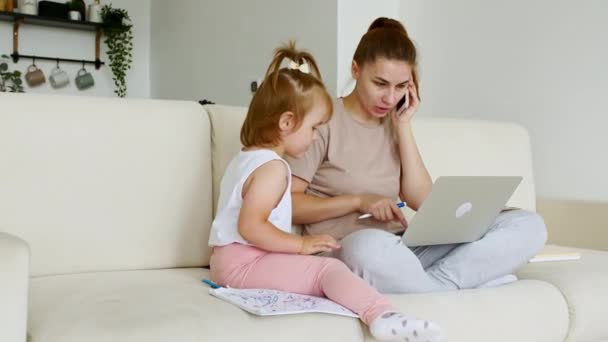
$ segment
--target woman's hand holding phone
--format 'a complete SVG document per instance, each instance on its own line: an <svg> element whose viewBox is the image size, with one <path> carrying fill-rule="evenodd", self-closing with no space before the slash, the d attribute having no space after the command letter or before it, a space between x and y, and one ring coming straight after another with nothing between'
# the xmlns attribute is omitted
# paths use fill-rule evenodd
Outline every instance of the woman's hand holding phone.
<svg viewBox="0 0 608 342"><path fill-rule="evenodd" d="M397 104L396 108L397 112L399 112L403 109L408 107L409 97L408 98L408 93L406 92L399 102ZM405 104L405 108L404 106Z"/></svg>
<svg viewBox="0 0 608 342"><path fill-rule="evenodd" d="M416 88L413 82L409 82L406 87L406 91L404 96L398 103L393 113L393 118L397 124L409 124L410 121L414 114L418 110L419 102Z"/></svg>

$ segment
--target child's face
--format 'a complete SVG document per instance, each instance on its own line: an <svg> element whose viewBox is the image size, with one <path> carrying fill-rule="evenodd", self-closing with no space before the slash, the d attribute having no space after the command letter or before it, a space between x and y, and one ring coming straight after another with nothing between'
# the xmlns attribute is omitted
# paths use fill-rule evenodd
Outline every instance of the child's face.
<svg viewBox="0 0 608 342"><path fill-rule="evenodd" d="M284 136L283 139L286 154L294 158L298 158L302 157L314 140L318 138L318 134L317 130L318 126L324 124L329 113L329 109L325 102L319 96L315 95L316 98L310 111L306 113L302 122L301 126L297 129Z"/></svg>

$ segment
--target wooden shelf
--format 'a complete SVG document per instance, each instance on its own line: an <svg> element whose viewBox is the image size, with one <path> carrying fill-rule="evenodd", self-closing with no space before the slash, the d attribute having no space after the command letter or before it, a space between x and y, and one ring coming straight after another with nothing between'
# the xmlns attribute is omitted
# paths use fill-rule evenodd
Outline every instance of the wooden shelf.
<svg viewBox="0 0 608 342"><path fill-rule="evenodd" d="M13 24L13 52L11 55L13 62L17 63L20 58L29 58L42 60L59 61L75 63L92 64L98 69L105 64L100 59L100 44L103 24L84 21L76 21L68 19L64 19L51 17L44 17L13 12L0 11L0 21L6 21ZM19 54L19 29L22 24L34 25L75 30L90 31L95 32L95 60L82 60L57 57L51 57Z"/></svg>
<svg viewBox="0 0 608 342"><path fill-rule="evenodd" d="M78 30L95 31L102 27L102 23L96 23L84 21L77 21L52 17L43 17L35 15L22 14L17 12L12 12L0 11L0 21L16 22L21 19L23 23L35 25L51 27L55 27Z"/></svg>

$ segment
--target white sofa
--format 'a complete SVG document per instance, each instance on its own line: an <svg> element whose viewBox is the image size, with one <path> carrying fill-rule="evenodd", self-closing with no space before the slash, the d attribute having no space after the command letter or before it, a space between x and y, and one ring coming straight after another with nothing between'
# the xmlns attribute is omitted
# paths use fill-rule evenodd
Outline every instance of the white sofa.
<svg viewBox="0 0 608 342"><path fill-rule="evenodd" d="M0 94L0 342L35 342L108 341L372 341L365 328L355 319L319 314L259 318L208 295L206 286L200 280L209 276L208 263L210 251L206 244L219 182L225 166L240 146L238 134L246 108L218 106L202 106L193 102L115 99L14 94ZM449 341L538 342L574 341L589 342L608 341L608 327L604 322L608 312L608 253L581 248L581 261L525 265L518 273L521 281L499 288L391 296L403 311L438 321L445 328ZM508 204L534 210L536 202L529 139L525 130L515 124L435 118L418 118L414 129L423 155L433 177L441 175L522 175L525 179Z"/></svg>

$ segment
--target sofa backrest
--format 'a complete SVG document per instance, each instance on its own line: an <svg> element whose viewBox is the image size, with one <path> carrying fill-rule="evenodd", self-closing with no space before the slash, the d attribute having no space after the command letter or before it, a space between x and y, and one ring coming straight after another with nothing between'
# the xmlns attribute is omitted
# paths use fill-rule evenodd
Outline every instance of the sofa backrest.
<svg viewBox="0 0 608 342"><path fill-rule="evenodd" d="M4 94L0 95L0 229L26 240L32 250L31 275L44 275L96 271L208 266L211 251L207 242L221 178L228 163L241 147L240 130L247 108L215 105L201 106L194 102L96 98L64 96ZM438 118L416 118L414 130L423 158L433 178L443 175L522 175L524 180L510 200L509 205L535 210L535 196L528 133L521 127L510 123Z"/></svg>
<svg viewBox="0 0 608 342"><path fill-rule="evenodd" d="M212 187L209 119L204 109L195 102L136 100L44 95L0 94L0 231L6 231L27 240L31 250L31 275L41 275L95 271L199 266L207 264L210 250L207 246L208 230L212 220Z"/></svg>
<svg viewBox="0 0 608 342"><path fill-rule="evenodd" d="M422 156L431 176L434 180L440 176L522 176L523 180L509 200L507 205L534 211L536 206L534 180L530 140L527 130L518 124L506 122L432 117L414 120L414 134Z"/></svg>
<svg viewBox="0 0 608 342"><path fill-rule="evenodd" d="M524 179L507 204L535 211L535 195L530 142L527 131L522 127L513 123L501 122L430 117L414 119L414 129L416 140L425 163L433 179L441 176L454 175L522 175ZM240 150L240 129L246 114L246 108L219 106L205 106L209 113L213 129L212 133L214 208L217 204L218 190L222 175L229 161Z"/></svg>
<svg viewBox="0 0 608 342"><path fill-rule="evenodd" d="M226 106L218 105L206 105L205 108L209 116L212 129L211 140L211 146L213 158L212 166L213 170L213 210L214 214L217 207L217 203L219 196L220 183L225 170L228 164L235 155L239 152L242 147L240 139L240 133L241 127L246 115L247 108L243 107Z"/></svg>

